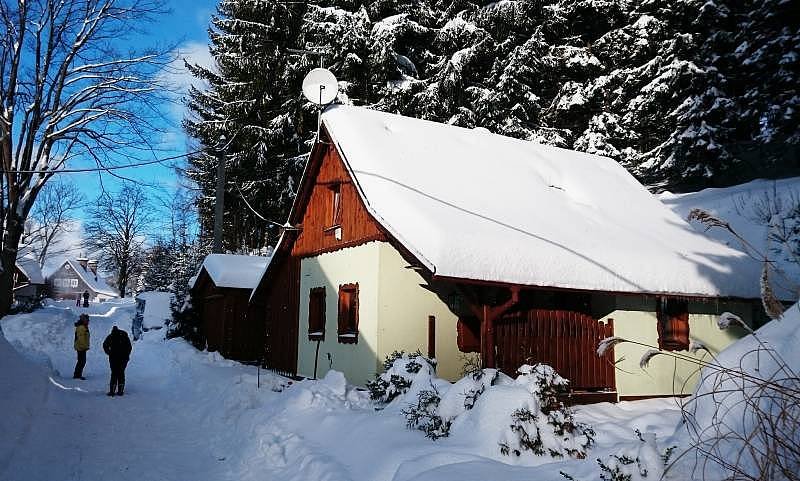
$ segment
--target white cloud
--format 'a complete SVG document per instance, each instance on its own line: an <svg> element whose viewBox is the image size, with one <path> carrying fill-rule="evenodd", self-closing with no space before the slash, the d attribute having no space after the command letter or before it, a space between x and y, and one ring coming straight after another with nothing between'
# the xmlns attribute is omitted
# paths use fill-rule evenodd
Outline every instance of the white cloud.
<svg viewBox="0 0 800 481"><path fill-rule="evenodd" d="M191 85L199 87L203 87L203 82L192 75L185 66L185 62L195 64L215 70L216 66L215 62L210 52L207 44L195 41L191 41L183 44L172 52L173 59L161 74L160 79L179 95L185 95Z"/></svg>
<svg viewBox="0 0 800 481"><path fill-rule="evenodd" d="M167 107L165 112L174 124L175 128L165 133L161 141L162 146L174 148L179 151L185 147L185 138L179 125L187 113L186 98L190 87L205 88L205 82L193 76L186 67L185 62L216 70L216 65L207 44L195 41L190 41L183 44L171 53L173 60L164 68L159 76L159 81L171 91L172 104Z"/></svg>

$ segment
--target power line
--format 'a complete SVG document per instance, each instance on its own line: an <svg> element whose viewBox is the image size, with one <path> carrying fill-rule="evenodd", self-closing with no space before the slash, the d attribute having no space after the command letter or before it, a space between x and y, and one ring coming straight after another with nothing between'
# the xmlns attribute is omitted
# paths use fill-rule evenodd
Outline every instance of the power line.
<svg viewBox="0 0 800 481"><path fill-rule="evenodd" d="M256 211L250 204L245 197L238 184L234 183L239 193L241 198L252 213L262 220L266 222L282 228L286 228L286 224L281 224L266 218Z"/></svg>
<svg viewBox="0 0 800 481"><path fill-rule="evenodd" d="M1 170L2 174L13 173L38 174L45 174L49 173L53 174L58 173L79 173L118 170L143 166L169 161L204 152L204 149L190 152L169 157L124 165L92 168L69 169L49 170Z"/></svg>

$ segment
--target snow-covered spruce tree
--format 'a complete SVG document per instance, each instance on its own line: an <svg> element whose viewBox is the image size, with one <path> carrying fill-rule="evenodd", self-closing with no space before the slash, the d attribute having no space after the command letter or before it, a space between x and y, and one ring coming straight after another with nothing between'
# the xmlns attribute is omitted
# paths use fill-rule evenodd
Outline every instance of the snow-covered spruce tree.
<svg viewBox="0 0 800 481"><path fill-rule="evenodd" d="M783 172L798 143L797 101L798 18L787 2L764 0L706 2L702 0L512 0L501 2L383 0L366 4L345 0L324 0L311 4L283 4L260 0L251 2L223 1L212 28L212 50L221 61L218 70L194 69L211 86L207 92L193 91L192 106L196 119L187 121L187 130L207 147L215 146L221 132L229 139L244 126L248 134L233 138L229 147L233 157L229 187L226 247L233 250L264 245L264 225L241 204L237 184L254 207L282 221L276 206L288 200L314 129L314 110L299 94L302 77L319 59L286 54L285 46L328 51L324 62L340 79L340 101L466 127L487 127L491 132L613 157L646 183L680 189L713 182L728 183L752 179L764 162ZM209 230L216 159L204 154L193 159L193 178L202 186L201 224Z"/></svg>
<svg viewBox="0 0 800 481"><path fill-rule="evenodd" d="M266 0L223 0L219 5L209 30L210 48L216 67L188 66L193 75L206 82L207 88L191 88L189 96L189 116L183 121L186 132L198 141L205 151L189 158L188 175L203 191L197 200L201 233L210 233L212 229L218 149L223 148L227 158L225 201L225 224L223 242L226 249L236 251L260 248L276 241L277 233L275 227L261 219L247 207L247 203L269 220L281 222L286 218L293 199L294 184L298 180L314 129L315 118L312 111L304 111L300 87L303 76L310 67L308 58L292 56L285 48L297 47L305 5L299 2L289 3ZM220 140L223 135L227 139L223 146Z"/></svg>
<svg viewBox="0 0 800 481"><path fill-rule="evenodd" d="M169 292L173 289L173 284L172 267L176 253L173 245L164 239L158 238L153 245L146 250L143 263L137 284L136 292L154 291Z"/></svg>

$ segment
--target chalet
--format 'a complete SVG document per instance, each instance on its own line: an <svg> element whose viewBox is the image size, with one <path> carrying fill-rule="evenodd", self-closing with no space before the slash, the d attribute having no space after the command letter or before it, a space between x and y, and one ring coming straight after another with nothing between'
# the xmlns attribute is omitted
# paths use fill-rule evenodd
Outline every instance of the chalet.
<svg viewBox="0 0 800 481"><path fill-rule="evenodd" d="M17 257L14 276L13 292L14 300L20 302L29 302L38 300L43 296L45 288L45 281L41 269L35 256L30 253L24 253Z"/></svg>
<svg viewBox="0 0 800 481"><path fill-rule="evenodd" d="M203 333L209 351L218 351L226 358L242 361L260 361L263 355L264 331L260 318L248 315L249 302L253 289L258 283L269 261L269 257L225 254L210 254L205 259L197 274L190 282L190 290L193 303L199 314Z"/></svg>
<svg viewBox="0 0 800 481"><path fill-rule="evenodd" d="M108 285L106 281L97 272L97 261L82 257L75 260L68 259L48 277L47 282L50 297L54 299L76 299L82 296L84 292L89 292L91 302L100 302L119 297L119 293Z"/></svg>
<svg viewBox="0 0 800 481"><path fill-rule="evenodd" d="M330 369L343 371L351 383L362 384L379 371L382 359L394 350L420 351L438 359L438 375L453 380L459 378L465 363L476 362L512 373L523 363L546 362L571 381L573 390L589 397L612 399L667 395L691 388L696 365L656 356L646 375L637 364L643 350L622 344L599 359L594 352L600 338L615 335L673 350L687 350L690 338L700 340L713 351L725 347L735 336L716 328L717 315L728 310L749 318L757 311L758 268L747 255L700 235L661 203L616 162L608 158L551 147L494 134L348 106L332 106L323 113L320 137L314 146L286 230L253 296L266 323L266 364L286 374L321 377Z"/></svg>

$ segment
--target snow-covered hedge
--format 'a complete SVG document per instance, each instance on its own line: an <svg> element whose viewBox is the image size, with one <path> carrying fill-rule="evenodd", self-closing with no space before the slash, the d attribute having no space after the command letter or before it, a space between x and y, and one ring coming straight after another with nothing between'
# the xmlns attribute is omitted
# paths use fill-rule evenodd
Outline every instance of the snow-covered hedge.
<svg viewBox="0 0 800 481"><path fill-rule="evenodd" d="M398 411L404 415L409 428L422 430L428 438L435 439L448 436L455 430L465 437L486 437L504 455L521 456L527 452L540 456L584 458L594 442L594 430L589 426L575 421L571 410L558 399L566 390L569 383L549 366L542 364L520 367L518 376L514 379L492 368L474 371L452 384L435 376L435 364L419 354L394 353L386 359L386 370L368 385L373 398L389 412Z"/></svg>

